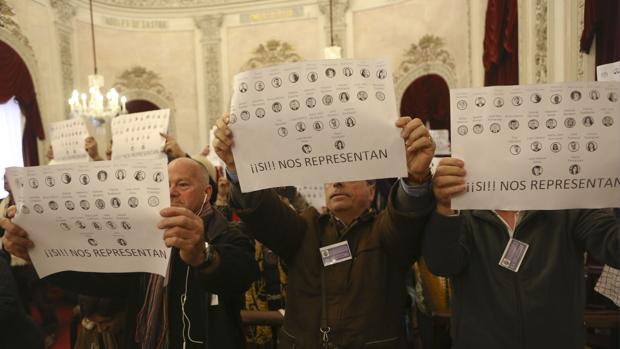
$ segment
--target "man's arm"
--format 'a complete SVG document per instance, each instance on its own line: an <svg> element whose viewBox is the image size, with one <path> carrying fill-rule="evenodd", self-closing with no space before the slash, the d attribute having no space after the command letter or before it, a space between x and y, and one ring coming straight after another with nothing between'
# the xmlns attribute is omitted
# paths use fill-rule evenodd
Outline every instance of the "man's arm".
<svg viewBox="0 0 620 349"><path fill-rule="evenodd" d="M582 245L585 250L599 261L615 268L620 268L620 251L619 232L620 230L617 218L609 211L600 209L594 210L579 210L579 217L575 226L574 233L575 239Z"/></svg>

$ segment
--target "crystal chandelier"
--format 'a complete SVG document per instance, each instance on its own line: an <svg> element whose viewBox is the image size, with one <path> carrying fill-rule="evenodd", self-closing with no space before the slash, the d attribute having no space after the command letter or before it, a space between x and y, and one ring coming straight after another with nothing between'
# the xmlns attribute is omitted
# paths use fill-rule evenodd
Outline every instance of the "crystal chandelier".
<svg viewBox="0 0 620 349"><path fill-rule="evenodd" d="M333 0L329 0L329 13L330 25L329 30L330 28L330 46L324 48L324 55L326 59L338 59L342 58L342 47L334 45L333 19Z"/></svg>
<svg viewBox="0 0 620 349"><path fill-rule="evenodd" d="M94 68L94 74L88 76L89 94L83 93L80 94L78 90L74 89L68 101L70 108L71 117L87 117L97 119L108 117L113 117L127 112L125 107L127 100L126 96L121 96L113 87L104 95L100 92L104 85L104 77L98 74L97 64L93 14L93 7L92 0L90 0L91 37L92 41Z"/></svg>

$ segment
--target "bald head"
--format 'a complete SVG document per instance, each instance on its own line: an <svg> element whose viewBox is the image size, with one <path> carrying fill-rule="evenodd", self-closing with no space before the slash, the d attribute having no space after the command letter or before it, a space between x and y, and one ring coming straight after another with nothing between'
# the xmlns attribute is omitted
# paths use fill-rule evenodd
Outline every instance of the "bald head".
<svg viewBox="0 0 620 349"><path fill-rule="evenodd" d="M195 212L200 211L200 207L208 207L208 200L211 194L212 189L209 183L209 177L206 168L199 162L190 158L178 158L169 163L168 168L171 206L184 207Z"/></svg>
<svg viewBox="0 0 620 349"><path fill-rule="evenodd" d="M203 164L196 160L186 157L175 159L168 164L168 169L169 173L176 172L185 172L193 176L204 185L209 185L209 176L208 172L206 168Z"/></svg>

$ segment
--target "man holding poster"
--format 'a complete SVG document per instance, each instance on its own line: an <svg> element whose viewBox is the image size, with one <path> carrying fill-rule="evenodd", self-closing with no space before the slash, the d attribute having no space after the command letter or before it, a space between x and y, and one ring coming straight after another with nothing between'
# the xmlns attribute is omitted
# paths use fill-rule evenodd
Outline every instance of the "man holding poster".
<svg viewBox="0 0 620 349"><path fill-rule="evenodd" d="M407 299L405 284L406 274L419 254L424 225L434 204L430 191L430 164L436 148L421 120L402 117L397 119L396 124L406 147L406 164L408 176L395 183L391 191L386 209L378 213L369 208L376 189L373 180L325 184L326 204L329 212L322 214L312 207L298 214L282 203L272 188L242 194L232 151L233 133L228 126L229 118L225 116L217 121L215 148L220 158L225 162L232 185L231 205L257 239L283 259L288 265L287 309L280 337L279 348L315 349L320 348L363 348L380 344L384 348L405 348L404 315Z"/></svg>
<svg viewBox="0 0 620 349"><path fill-rule="evenodd" d="M464 161L454 158L443 158L437 167L433 180L433 189L437 203L436 211L431 217L426 227L423 255L430 270L435 274L451 278L453 288L452 321L453 348L522 348L539 349L548 348L581 349L585 347L584 313L585 300L584 273L584 252L588 253L598 260L617 268L620 260L617 220L610 211L602 209L542 210L528 211L476 210L455 211L451 209L451 199L464 193L466 189L465 178L466 174Z"/></svg>

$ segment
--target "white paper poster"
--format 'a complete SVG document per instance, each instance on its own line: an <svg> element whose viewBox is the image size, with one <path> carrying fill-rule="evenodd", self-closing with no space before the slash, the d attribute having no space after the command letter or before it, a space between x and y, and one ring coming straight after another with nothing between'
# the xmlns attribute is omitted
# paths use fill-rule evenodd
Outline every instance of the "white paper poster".
<svg viewBox="0 0 620 349"><path fill-rule="evenodd" d="M503 209L508 210L620 207L620 179L619 84L614 82L572 82L545 85L509 86L451 90L451 118L452 152L453 156L464 160L467 173L466 182L467 192L451 200L453 209Z"/></svg>
<svg viewBox="0 0 620 349"><path fill-rule="evenodd" d="M104 161L65 165L56 165L7 169L8 178L14 191L17 213L14 222L26 230L36 246L29 252L32 262L40 277L66 270L94 272L147 272L165 275L170 254L162 239L163 232L156 227L161 218L158 211L170 206L168 186L167 163L164 159L151 160L130 160Z"/></svg>
<svg viewBox="0 0 620 349"><path fill-rule="evenodd" d="M597 77L598 81L620 81L620 61L616 62L603 65L597 66Z"/></svg>
<svg viewBox="0 0 620 349"><path fill-rule="evenodd" d="M435 155L440 155L447 156L451 154L450 145L449 130L441 129L443 130L429 130L430 135L435 143L436 147L435 151Z"/></svg>
<svg viewBox="0 0 620 349"><path fill-rule="evenodd" d="M308 203L308 204L316 209L320 212L322 212L322 208L326 206L325 190L324 185L302 185L296 187L298 192L301 194Z"/></svg>
<svg viewBox="0 0 620 349"><path fill-rule="evenodd" d="M230 122L235 141L233 149L242 191L247 192L271 187L406 176L405 147L399 131L394 125L397 115L392 75L385 60L321 60L281 65L237 74L234 79L234 89L230 111Z"/></svg>
<svg viewBox="0 0 620 349"><path fill-rule="evenodd" d="M159 133L167 134L168 130L170 109L164 109L152 111L123 115L113 118L111 127L113 143L112 154L112 160L134 158L166 158L166 154L162 153L165 140Z"/></svg>
<svg viewBox="0 0 620 349"><path fill-rule="evenodd" d="M90 135L82 118L75 118L68 120L60 121L51 123L50 129L50 139L54 155L54 164L60 164L84 162L89 162L89 156L85 149L85 139Z"/></svg>

